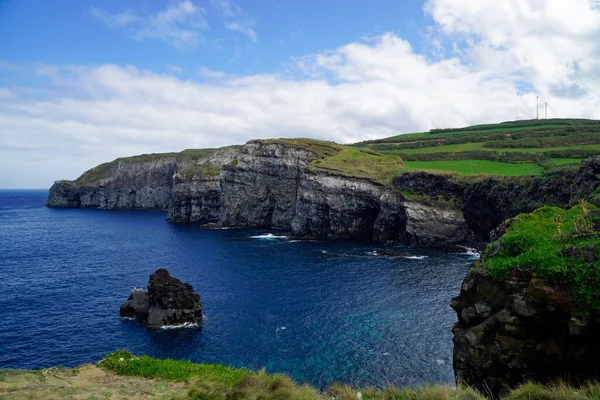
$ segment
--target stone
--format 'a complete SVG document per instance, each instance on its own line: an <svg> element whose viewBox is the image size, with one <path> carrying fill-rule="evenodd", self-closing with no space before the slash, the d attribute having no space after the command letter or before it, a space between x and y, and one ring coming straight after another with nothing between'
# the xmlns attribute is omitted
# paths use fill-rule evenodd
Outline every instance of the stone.
<svg viewBox="0 0 600 400"><path fill-rule="evenodd" d="M120 316L123 317L136 319L135 320L140 323L146 323L148 316L148 311L150 306L148 292L147 290L134 288L131 293L127 301L120 306Z"/></svg>
<svg viewBox="0 0 600 400"><path fill-rule="evenodd" d="M166 269L158 269L150 278L147 290L134 289L128 299L120 308L120 316L125 317L130 317L141 323L145 323L150 329L168 325L179 325L187 323L196 323L202 320L202 306L199 295L195 293L191 284L182 282L171 276Z"/></svg>
<svg viewBox="0 0 600 400"><path fill-rule="evenodd" d="M600 332L600 315L592 313L586 320L578 316L573 297L526 271L516 269L506 281L498 281L486 275L486 269L481 268L471 268L464 280L460 294L450 304L457 314L458 320L452 328L454 347L453 351L454 369L457 382L471 386L493 398L499 398L510 390L529 380L546 383L564 380L577 384L600 379L600 346L598 339ZM496 300L491 303L487 298Z"/></svg>

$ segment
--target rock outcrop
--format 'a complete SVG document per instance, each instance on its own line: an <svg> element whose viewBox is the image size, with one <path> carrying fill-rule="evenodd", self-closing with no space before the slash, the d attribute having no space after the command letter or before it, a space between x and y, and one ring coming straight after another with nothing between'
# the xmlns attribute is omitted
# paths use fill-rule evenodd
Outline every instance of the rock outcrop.
<svg viewBox="0 0 600 400"><path fill-rule="evenodd" d="M137 322L146 324L149 328L155 328L167 325L179 325L187 323L196 323L202 319L202 307L199 295L195 293L192 286L188 283L183 283L170 275L166 269L160 269L150 276L147 290L139 289L134 289L125 303L120 306L120 317L134 318Z"/></svg>
<svg viewBox="0 0 600 400"><path fill-rule="evenodd" d="M457 381L477 388L482 393L497 397L526 381L551 382L561 379L579 382L600 377L600 315L593 315L585 319L579 318L573 297L527 271L515 270L507 280L499 281L487 276L484 268L470 270L463 282L460 295L452 300L451 306L457 312L458 320L454 327L454 368Z"/></svg>

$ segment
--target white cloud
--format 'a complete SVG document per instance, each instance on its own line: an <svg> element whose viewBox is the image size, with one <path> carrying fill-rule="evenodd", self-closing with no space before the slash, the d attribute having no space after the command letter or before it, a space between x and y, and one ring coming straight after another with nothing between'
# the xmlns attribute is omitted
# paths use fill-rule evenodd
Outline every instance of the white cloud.
<svg viewBox="0 0 600 400"><path fill-rule="evenodd" d="M431 0L427 7L437 24L438 36L451 44L458 43L456 55L432 60L416 52L408 42L394 34L368 38L325 52L294 60L285 74L234 76L200 67L201 80L188 80L130 66L107 65L93 66L42 66L31 69L21 66L18 73L46 77L53 84L41 88L4 87L0 94L0 171L13 171L10 177L0 176L0 186L48 186L53 179L75 178L87 168L116 157L151 152L175 151L193 147L213 147L243 142L255 138L304 136L346 142L389 136L402 132L535 117L536 94L562 117L600 118L600 78L598 36L600 10L585 6L590 2L574 0L568 9L550 10L553 0L547 0L545 8L539 8L540 1L512 1L513 8L506 8L503 2L485 2L490 9L468 0Z"/></svg>
<svg viewBox="0 0 600 400"><path fill-rule="evenodd" d="M208 24L204 16L204 11L189 0L168 5L165 9L149 15L140 15L131 11L112 14L96 7L90 9L91 15L110 28L124 28L132 38L137 40L152 39L159 39L179 48L194 47L203 39L202 31L208 29Z"/></svg>
<svg viewBox="0 0 600 400"><path fill-rule="evenodd" d="M257 42L258 38L258 33L252 28L256 25L256 21L245 13L240 6L228 0L211 0L211 4L216 11L224 18L224 27L228 30L241 33L249 37L253 42Z"/></svg>
<svg viewBox="0 0 600 400"><path fill-rule="evenodd" d="M468 53L481 67L502 74L516 70L545 97L568 97L572 95L580 96L584 92L598 92L600 82L600 11L596 0L506 0L500 1L484 0L475 2L468 0L429 0L425 8L445 34L451 37L460 37L475 42ZM568 88L581 88L574 91Z"/></svg>

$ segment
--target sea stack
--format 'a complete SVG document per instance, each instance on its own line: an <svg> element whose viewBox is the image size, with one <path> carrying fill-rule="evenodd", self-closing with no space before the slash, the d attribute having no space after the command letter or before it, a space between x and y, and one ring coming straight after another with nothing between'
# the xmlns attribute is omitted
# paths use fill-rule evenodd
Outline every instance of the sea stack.
<svg viewBox="0 0 600 400"><path fill-rule="evenodd" d="M202 318L202 307L199 295L195 293L191 284L182 282L171 276L167 270L161 268L151 275L147 290L141 289L133 289L129 297L120 307L120 317L134 318L137 322L145 324L150 328L157 328L168 325L181 325L187 323L198 323Z"/></svg>

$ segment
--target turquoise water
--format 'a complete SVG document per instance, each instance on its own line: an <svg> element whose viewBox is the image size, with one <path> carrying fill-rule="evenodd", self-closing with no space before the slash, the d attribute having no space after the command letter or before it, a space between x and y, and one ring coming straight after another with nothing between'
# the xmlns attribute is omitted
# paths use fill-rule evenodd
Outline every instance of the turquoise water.
<svg viewBox="0 0 600 400"><path fill-rule="evenodd" d="M275 237L279 232L247 230L205 230L193 225L168 224L162 212L131 211L65 210L44 208L47 191L0 191L0 304L4 313L0 327L0 368L38 368L58 365L69 366L96 361L115 349L127 349L135 353L213 363L288 373L298 380L323 387L334 382L376 386L453 382L451 329L456 317L447 304L457 292L471 260L469 254L446 254L435 250L407 249L415 258L388 258L372 254L379 247L358 241L299 241ZM151 273L164 266L177 278L191 283L202 298L204 318L198 329L151 330L120 318L117 311L133 287L144 287Z"/></svg>

